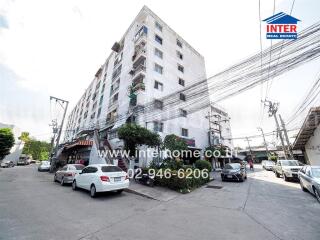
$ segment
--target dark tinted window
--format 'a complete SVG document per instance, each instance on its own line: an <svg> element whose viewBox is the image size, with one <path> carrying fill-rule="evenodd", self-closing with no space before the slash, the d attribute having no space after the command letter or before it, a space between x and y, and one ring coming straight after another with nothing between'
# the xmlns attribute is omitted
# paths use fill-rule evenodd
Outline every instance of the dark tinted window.
<svg viewBox="0 0 320 240"><path fill-rule="evenodd" d="M104 166L102 167L101 168L102 172L121 172L122 170L122 169L116 166Z"/></svg>
<svg viewBox="0 0 320 240"><path fill-rule="evenodd" d="M225 165L225 169L239 169L240 168L240 164L236 164L238 163L234 164L227 164Z"/></svg>
<svg viewBox="0 0 320 240"><path fill-rule="evenodd" d="M94 173L98 171L99 170L95 167L88 167L88 173Z"/></svg>

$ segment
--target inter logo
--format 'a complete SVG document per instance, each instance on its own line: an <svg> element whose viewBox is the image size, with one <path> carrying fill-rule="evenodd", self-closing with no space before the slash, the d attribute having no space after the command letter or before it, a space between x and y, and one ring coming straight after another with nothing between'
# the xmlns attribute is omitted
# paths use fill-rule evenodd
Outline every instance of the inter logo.
<svg viewBox="0 0 320 240"><path fill-rule="evenodd" d="M263 21L267 22L266 31L266 38L269 39L297 39L297 22L300 21L300 20L282 12L279 13L274 15L270 17L263 20Z"/></svg>

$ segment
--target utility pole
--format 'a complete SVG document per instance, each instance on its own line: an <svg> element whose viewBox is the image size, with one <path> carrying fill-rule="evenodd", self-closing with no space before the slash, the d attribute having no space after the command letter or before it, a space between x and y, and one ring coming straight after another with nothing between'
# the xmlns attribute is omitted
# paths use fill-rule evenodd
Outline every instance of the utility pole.
<svg viewBox="0 0 320 240"><path fill-rule="evenodd" d="M282 130L283 129L287 144L287 149L291 159L293 159L294 156L293 155L292 147L291 146L287 132L285 124L280 114L279 113L279 118L282 126Z"/></svg>
<svg viewBox="0 0 320 240"><path fill-rule="evenodd" d="M279 135L281 142L285 157L285 159L288 159L288 157L286 149L283 138L282 133L280 129L280 127L276 114L278 110L278 107L279 103L274 103L269 100L265 100L261 102L263 102L265 106L268 106L269 108L268 113L269 111L269 117L274 117L277 129L277 131Z"/></svg>
<svg viewBox="0 0 320 240"><path fill-rule="evenodd" d="M258 130L260 130L262 134L263 139L266 150L267 156L269 156L269 152L267 144L264 133L263 129L260 127L258 127Z"/></svg>
<svg viewBox="0 0 320 240"><path fill-rule="evenodd" d="M250 138L246 137L246 141L247 141L250 153L252 162L253 160L253 155L250 143L250 141L253 141L248 139Z"/></svg>
<svg viewBox="0 0 320 240"><path fill-rule="evenodd" d="M50 97L50 101L54 100L61 105L62 108L64 108L64 111L60 126L59 125L57 136L56 142L54 150L54 155L58 154L57 153L58 148L62 132L64 122L68 106L69 102L65 100L61 99L51 96ZM51 171L54 171L56 167L56 160L57 159L53 158L51 160ZM65 107L64 105L65 103Z"/></svg>
<svg viewBox="0 0 320 240"><path fill-rule="evenodd" d="M209 143L210 148L212 146L211 137L211 114L209 110L207 117L206 115L207 120L208 118L209 128L208 137Z"/></svg>

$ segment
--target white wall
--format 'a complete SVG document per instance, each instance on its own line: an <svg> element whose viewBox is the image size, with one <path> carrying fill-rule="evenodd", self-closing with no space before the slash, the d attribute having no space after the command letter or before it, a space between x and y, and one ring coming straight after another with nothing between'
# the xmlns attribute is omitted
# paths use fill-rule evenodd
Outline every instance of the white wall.
<svg viewBox="0 0 320 240"><path fill-rule="evenodd" d="M318 126L314 132L313 137L312 135L305 146L305 148L307 155L309 161L311 165L320 165L320 126Z"/></svg>

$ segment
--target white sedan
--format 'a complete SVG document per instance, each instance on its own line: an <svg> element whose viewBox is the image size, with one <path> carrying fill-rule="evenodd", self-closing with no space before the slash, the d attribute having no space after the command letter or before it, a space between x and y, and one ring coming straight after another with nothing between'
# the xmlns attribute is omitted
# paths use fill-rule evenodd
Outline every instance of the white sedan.
<svg viewBox="0 0 320 240"><path fill-rule="evenodd" d="M89 190L91 197L95 197L98 192L116 191L120 193L125 189L129 187L129 179L127 173L117 166L109 164L93 164L89 165L82 170L82 172L76 175L72 183L72 189L75 190L78 188L83 188L81 189Z"/></svg>

